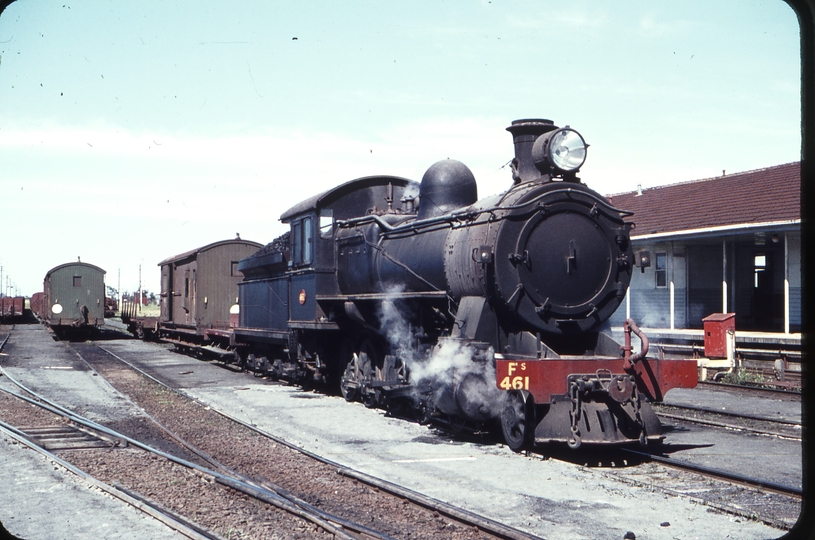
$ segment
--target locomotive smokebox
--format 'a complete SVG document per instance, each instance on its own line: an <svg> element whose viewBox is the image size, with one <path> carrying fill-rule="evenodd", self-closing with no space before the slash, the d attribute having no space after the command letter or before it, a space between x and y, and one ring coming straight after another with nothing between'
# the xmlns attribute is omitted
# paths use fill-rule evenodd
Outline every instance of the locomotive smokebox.
<svg viewBox="0 0 815 540"><path fill-rule="evenodd" d="M540 135L557 129L553 122L547 119L520 119L512 122L512 125L506 128L513 136L515 151L515 157L513 161L513 179L516 184L531 181L541 180L541 173L536 166L532 156L532 149L535 142Z"/></svg>
<svg viewBox="0 0 815 540"><path fill-rule="evenodd" d="M467 166L456 160L447 159L437 162L427 169L421 181L418 220L439 216L460 208L470 206L478 200L476 181L473 174Z"/></svg>

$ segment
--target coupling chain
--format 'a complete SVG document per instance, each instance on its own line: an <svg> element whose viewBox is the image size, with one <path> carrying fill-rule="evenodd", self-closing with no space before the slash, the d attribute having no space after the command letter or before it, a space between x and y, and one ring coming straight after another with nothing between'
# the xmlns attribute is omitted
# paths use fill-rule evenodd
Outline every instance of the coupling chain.
<svg viewBox="0 0 815 540"><path fill-rule="evenodd" d="M635 384L633 391L632 401L635 409L635 417L637 422L641 427L639 441L641 445L647 445L647 433L645 423L642 418L641 413L641 399L640 394L636 385Z"/></svg>
<svg viewBox="0 0 815 540"><path fill-rule="evenodd" d="M570 414L571 426L571 432L574 442L569 442L571 446L576 447L580 445L581 441L581 436L579 428L579 422L581 418L582 412L581 394L578 381L572 381L570 384L569 391L571 406Z"/></svg>

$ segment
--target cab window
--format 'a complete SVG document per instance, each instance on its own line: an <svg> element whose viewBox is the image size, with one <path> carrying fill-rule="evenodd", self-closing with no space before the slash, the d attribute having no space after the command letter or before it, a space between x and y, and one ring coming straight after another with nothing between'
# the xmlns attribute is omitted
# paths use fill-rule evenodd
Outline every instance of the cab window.
<svg viewBox="0 0 815 540"><path fill-rule="evenodd" d="M313 257L314 235L313 218L308 216L292 222L291 227L291 253L293 266L299 266L311 264Z"/></svg>
<svg viewBox="0 0 815 540"><path fill-rule="evenodd" d="M310 264L312 261L314 236L313 231L313 221L311 217L307 217L303 219L303 255L302 264Z"/></svg>
<svg viewBox="0 0 815 540"><path fill-rule="evenodd" d="M333 209L322 209L320 216L320 236L323 238L331 238L333 234Z"/></svg>

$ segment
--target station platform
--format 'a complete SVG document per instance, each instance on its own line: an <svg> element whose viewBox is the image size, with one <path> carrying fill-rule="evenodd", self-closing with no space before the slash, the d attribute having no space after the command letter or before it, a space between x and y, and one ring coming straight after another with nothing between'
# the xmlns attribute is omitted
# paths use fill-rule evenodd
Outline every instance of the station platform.
<svg viewBox="0 0 815 540"><path fill-rule="evenodd" d="M746 357L764 358L770 360L782 357L791 362L800 362L801 354L802 337L801 333L792 333L743 331L736 329L735 334L736 353ZM704 356L704 329L680 329L639 327L647 337L650 343L651 354L655 354L661 347L667 356L672 352L684 353L683 356L693 355ZM613 337L622 343L625 338L622 327L612 327ZM634 337L635 347L638 347L638 340Z"/></svg>

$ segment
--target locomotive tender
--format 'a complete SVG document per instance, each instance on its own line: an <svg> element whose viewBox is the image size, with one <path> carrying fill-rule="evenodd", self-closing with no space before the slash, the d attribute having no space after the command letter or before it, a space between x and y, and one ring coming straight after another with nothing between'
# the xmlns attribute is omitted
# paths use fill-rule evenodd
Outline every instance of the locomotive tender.
<svg viewBox="0 0 815 540"><path fill-rule="evenodd" d="M420 183L396 176L372 176L350 181L304 201L285 212L280 220L291 225L289 236L238 263L245 280L239 284L240 325L232 331L231 343L240 362L274 377L338 385L347 400L361 399L366 406L408 404L422 420L441 417L452 423L500 423L507 444L516 451L531 443L565 442L570 445L661 441L661 426L649 404L674 386L695 387L697 376L694 360L655 360L630 353L629 331L625 348L611 338L607 321L625 298L634 264L626 213L611 206L606 199L583 184L576 175L585 160L587 146L579 133L545 119L516 120L508 129L514 138L513 185L505 193L478 200L475 177L463 163L447 159L430 166Z"/></svg>

